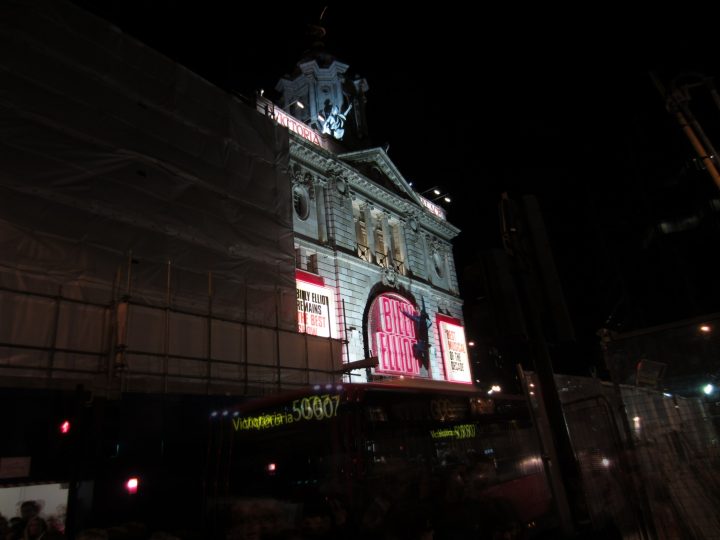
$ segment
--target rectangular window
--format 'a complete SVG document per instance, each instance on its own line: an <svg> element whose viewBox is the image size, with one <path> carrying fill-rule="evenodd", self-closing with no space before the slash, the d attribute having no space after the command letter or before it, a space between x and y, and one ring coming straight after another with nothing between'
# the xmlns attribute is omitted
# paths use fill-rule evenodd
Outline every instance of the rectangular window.
<svg viewBox="0 0 720 540"><path fill-rule="evenodd" d="M392 245L393 264L396 272L402 275L405 275L405 268L403 252L403 243L402 232L400 224L396 223L391 225Z"/></svg>
<svg viewBox="0 0 720 540"><path fill-rule="evenodd" d="M318 255L315 253L307 256L307 271L313 273L318 274Z"/></svg>
<svg viewBox="0 0 720 540"><path fill-rule="evenodd" d="M376 260L379 265L385 267L388 265L387 254L385 242L384 233L381 226L378 226L375 231L375 240Z"/></svg>
<svg viewBox="0 0 720 540"><path fill-rule="evenodd" d="M357 252L359 257L369 262L371 259L371 255L368 243L368 238L366 225L364 220L362 217L362 212L356 217L355 227L356 225Z"/></svg>

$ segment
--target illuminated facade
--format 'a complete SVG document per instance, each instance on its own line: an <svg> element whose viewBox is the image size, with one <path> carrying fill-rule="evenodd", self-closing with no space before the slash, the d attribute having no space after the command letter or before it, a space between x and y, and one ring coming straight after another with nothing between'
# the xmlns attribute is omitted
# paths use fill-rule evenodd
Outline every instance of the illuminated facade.
<svg viewBox="0 0 720 540"><path fill-rule="evenodd" d="M377 378L414 377L472 383L462 324L462 308L450 242L460 231L448 222L442 208L416 193L381 147L347 151L345 147L363 147L366 80L347 77L348 66L324 55L313 60L300 62L293 79L283 79L276 87L282 94L280 101L293 115L258 96L257 108L290 130L289 172L293 201L293 221L298 291L298 329L319 335L335 335L346 341L343 353L345 363L377 357L377 367L353 370L345 377L354 382ZM340 113L343 131L328 132L329 113Z"/></svg>

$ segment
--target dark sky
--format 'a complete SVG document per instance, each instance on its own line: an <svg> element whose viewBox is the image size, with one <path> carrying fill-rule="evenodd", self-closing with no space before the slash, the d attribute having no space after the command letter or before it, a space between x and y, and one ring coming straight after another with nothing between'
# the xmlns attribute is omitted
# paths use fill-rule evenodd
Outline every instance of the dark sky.
<svg viewBox="0 0 720 540"><path fill-rule="evenodd" d="M324 14L327 48L369 81L368 122L374 143L390 145L389 154L405 177L420 190L439 184L453 196L448 218L463 230L454 247L459 268L470 262L480 251L501 247L497 204L503 190L516 197L530 193L539 198L573 319L581 339L592 339L595 330L606 323L620 330L663 322L719 309L717 284L710 295L697 288L704 279L712 280L717 266L705 243L717 239L717 225L694 239L658 238L652 227L659 219L684 215L718 195L707 174L693 166L693 153L648 75L652 69L666 85L685 72L715 76L719 58L712 40L712 18L694 10L686 16L655 8L633 14L609 5L585 6L585 12L568 8L475 5L472 12L462 3L406 4L402 10L388 2L330 4ZM316 21L327 2L237 4L147 0L77 2L221 87L247 95L260 88L270 91L281 76L290 71L308 45L306 25ZM710 135L720 121L720 111L698 94L692 105Z"/></svg>

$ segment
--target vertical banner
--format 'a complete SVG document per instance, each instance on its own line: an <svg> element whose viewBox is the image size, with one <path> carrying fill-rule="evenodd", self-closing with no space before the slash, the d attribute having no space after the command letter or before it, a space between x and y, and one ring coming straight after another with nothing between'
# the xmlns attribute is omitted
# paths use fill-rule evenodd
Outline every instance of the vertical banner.
<svg viewBox="0 0 720 540"><path fill-rule="evenodd" d="M436 317L446 380L453 382L472 384L472 374L470 368L465 336L464 329L460 320L439 314Z"/></svg>
<svg viewBox="0 0 720 540"><path fill-rule="evenodd" d="M420 368L417 360L414 356L413 347L417 342L414 322L410 316L417 315L415 308L411 302L399 295L391 293L384 293L374 299L368 312L368 334L371 356L378 356L378 365L374 372L382 374L416 376L420 375Z"/></svg>
<svg viewBox="0 0 720 540"><path fill-rule="evenodd" d="M296 269L296 286L298 321L298 332L324 337L338 337L333 325L332 320L336 312L334 298L334 291L330 288L324 286L324 281L322 277Z"/></svg>

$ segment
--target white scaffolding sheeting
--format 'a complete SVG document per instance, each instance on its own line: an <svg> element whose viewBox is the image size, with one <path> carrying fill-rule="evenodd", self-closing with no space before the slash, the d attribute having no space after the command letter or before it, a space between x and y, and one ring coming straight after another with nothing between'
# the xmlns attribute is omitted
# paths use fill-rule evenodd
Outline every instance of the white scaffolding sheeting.
<svg viewBox="0 0 720 540"><path fill-rule="evenodd" d="M283 375L281 353L300 338L301 351L307 351L309 340L295 336L296 316L291 194L287 174L288 152L287 131L181 66L66 1L35 1L15 3L0 16L0 225L0 374L54 380L88 378L111 386L121 370L124 386L144 390L168 389L169 383L187 379L193 388L201 379L209 390L213 378L229 374L234 383L278 384ZM291 361L312 368L308 353ZM318 361L333 366L332 352ZM243 365L242 379L234 370ZM323 350L340 348L332 343Z"/></svg>

